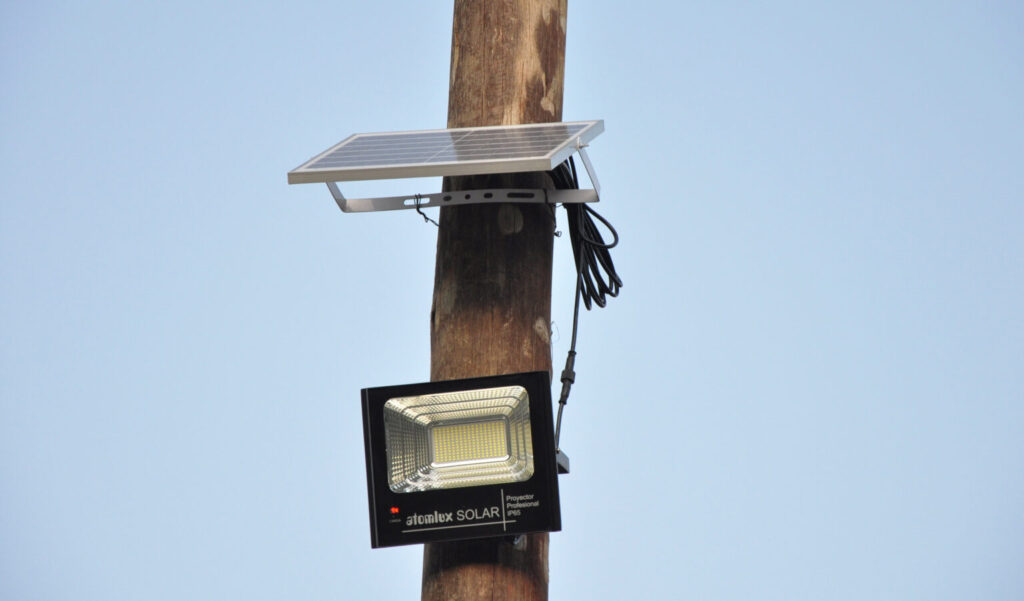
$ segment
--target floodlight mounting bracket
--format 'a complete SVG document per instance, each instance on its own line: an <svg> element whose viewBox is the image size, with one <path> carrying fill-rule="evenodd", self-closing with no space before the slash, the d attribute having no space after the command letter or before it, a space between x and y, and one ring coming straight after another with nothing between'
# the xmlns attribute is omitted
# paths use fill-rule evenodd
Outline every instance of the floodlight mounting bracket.
<svg viewBox="0 0 1024 601"><path fill-rule="evenodd" d="M345 198L336 182L325 182L340 211L348 213L368 212L477 204L500 203L528 203L561 204L590 203L599 201L600 187L594 168L585 150L586 144L577 138L576 149L582 159L593 189L567 190L525 189L490 189L468 190L399 196L364 198Z"/></svg>
<svg viewBox="0 0 1024 601"><path fill-rule="evenodd" d="M570 473L570 461L568 456L564 452L559 449L556 449L556 461L557 471L559 475Z"/></svg>

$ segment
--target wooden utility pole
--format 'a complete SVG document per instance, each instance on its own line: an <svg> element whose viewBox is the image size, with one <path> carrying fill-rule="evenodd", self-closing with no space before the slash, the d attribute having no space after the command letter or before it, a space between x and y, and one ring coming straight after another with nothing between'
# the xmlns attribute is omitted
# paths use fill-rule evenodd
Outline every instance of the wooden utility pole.
<svg viewBox="0 0 1024 601"><path fill-rule="evenodd" d="M431 327L431 379L440 380L550 369L550 305L554 216L552 208L539 203L442 207L440 214ZM455 0L447 125L451 128L561 121L567 0ZM548 597L548 534L525 535L517 544L499 538L425 544L422 601L542 601ZM445 190L552 187L545 173L445 178Z"/></svg>

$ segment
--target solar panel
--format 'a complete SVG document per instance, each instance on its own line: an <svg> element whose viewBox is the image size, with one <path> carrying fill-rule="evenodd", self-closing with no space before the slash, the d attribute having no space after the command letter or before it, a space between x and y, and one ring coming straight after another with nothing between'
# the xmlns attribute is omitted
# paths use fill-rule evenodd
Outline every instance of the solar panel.
<svg viewBox="0 0 1024 601"><path fill-rule="evenodd" d="M603 131L603 120L589 121L380 133L354 134L288 173L288 182L292 184L460 175L468 175L551 170Z"/></svg>

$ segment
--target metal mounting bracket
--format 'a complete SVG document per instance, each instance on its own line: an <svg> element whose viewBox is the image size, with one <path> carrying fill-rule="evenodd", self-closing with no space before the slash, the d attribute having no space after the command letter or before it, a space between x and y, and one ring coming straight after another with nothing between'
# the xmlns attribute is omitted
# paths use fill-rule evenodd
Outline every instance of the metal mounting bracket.
<svg viewBox="0 0 1024 601"><path fill-rule="evenodd" d="M568 456L560 450L556 449L556 459L557 473L560 475L570 473L570 461Z"/></svg>
<svg viewBox="0 0 1024 601"><path fill-rule="evenodd" d="M472 204L505 203L535 203L558 204L589 203L599 201L600 187L592 164L585 150L586 145L577 139L576 146L594 189L566 190L524 189L487 189L445 192L399 196L367 198L346 198L340 190L336 182L326 182L327 187L341 211L351 213L423 208Z"/></svg>

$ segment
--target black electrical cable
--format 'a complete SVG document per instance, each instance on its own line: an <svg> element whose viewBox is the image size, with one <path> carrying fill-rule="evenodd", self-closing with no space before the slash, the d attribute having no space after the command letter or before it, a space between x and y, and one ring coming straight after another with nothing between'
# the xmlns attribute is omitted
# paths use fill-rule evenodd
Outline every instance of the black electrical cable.
<svg viewBox="0 0 1024 601"><path fill-rule="evenodd" d="M601 308L606 305L608 296L616 297L623 282L616 272L610 254L610 249L618 244L619 238L615 229L606 219L584 203L563 204L568 216L569 230L577 271L571 344L561 376L562 387L555 429L555 445L558 450L562 416L575 376L574 370L580 302L581 298L589 311L594 303ZM568 161L562 163L550 174L557 189L579 189L575 165L571 156ZM593 218L597 218L607 229L614 239L610 243L606 243Z"/></svg>

